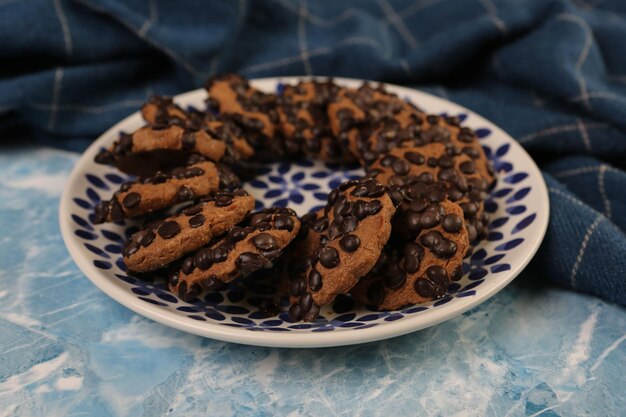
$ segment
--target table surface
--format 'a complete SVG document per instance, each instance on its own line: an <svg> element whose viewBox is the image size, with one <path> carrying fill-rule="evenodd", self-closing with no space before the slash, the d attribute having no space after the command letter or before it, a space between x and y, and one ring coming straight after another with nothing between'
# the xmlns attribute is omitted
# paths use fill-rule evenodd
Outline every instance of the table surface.
<svg viewBox="0 0 626 417"><path fill-rule="evenodd" d="M386 341L340 348L297 350L252 347L213 341L171 329L134 314L97 290L75 266L63 244L57 221L59 196L78 154L42 149L0 152L0 416L167 416L380 415L390 416L419 415L541 416L622 415L626 409L626 309L583 295L556 288L527 270L497 296L459 317L429 329Z"/></svg>

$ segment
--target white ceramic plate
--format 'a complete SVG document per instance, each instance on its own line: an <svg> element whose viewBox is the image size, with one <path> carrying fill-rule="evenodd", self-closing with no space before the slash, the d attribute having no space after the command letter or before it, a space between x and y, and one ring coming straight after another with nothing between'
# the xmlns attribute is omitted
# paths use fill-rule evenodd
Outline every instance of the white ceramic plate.
<svg viewBox="0 0 626 417"><path fill-rule="evenodd" d="M463 278L452 285L447 295L440 300L395 311L377 312L353 303L349 297L342 297L332 305L322 309L321 317L315 323L290 323L284 305L279 316L269 317L258 309L259 299L274 290L263 284L234 282L224 291L212 293L193 303L186 303L167 291L164 284L147 282L127 275L120 254L124 236L134 224L128 221L117 224L94 225L91 220L94 205L101 199L107 199L127 177L113 168L93 163L96 153L116 140L121 131L131 132L143 125L140 113L135 113L111 128L93 143L82 156L71 173L60 203L60 225L65 243L76 264L95 285L112 298L137 313L171 327L206 337L245 344L282 347L318 347L354 344L378 340L404 334L428 327L457 316L487 300L514 279L533 257L545 235L549 214L549 203L547 189L539 170L528 154L505 132L480 116L456 104L419 91L387 84L388 90L411 101L429 113L459 116L465 125L474 129L498 173L498 183L485 206L491 215L490 234L465 261ZM288 205L302 215L323 204L327 193L340 182L362 172L359 168L339 167L312 161L267 164L256 179L245 184L245 188L259 200L258 206ZM205 90L196 90L175 97L175 101L183 107L204 108ZM271 78L252 81L254 86L264 91L276 91L282 83L296 83L298 78ZM335 79L341 85L358 86L359 80Z"/></svg>

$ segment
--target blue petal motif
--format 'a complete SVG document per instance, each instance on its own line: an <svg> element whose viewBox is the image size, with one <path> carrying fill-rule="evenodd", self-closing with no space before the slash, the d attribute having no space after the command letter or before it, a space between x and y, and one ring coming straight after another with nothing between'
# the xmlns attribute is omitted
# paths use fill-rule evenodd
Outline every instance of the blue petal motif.
<svg viewBox="0 0 626 417"><path fill-rule="evenodd" d="M476 136L480 139L482 139L490 135L491 134L491 130L487 128L480 128L475 130Z"/></svg>
<svg viewBox="0 0 626 417"><path fill-rule="evenodd" d="M516 173L511 175L504 178L504 182L512 184L515 184L520 182L529 176L527 175L529 174L522 172L518 173Z"/></svg>
<svg viewBox="0 0 626 417"><path fill-rule="evenodd" d="M292 181L297 182L301 181L305 176L304 172L298 172L291 176Z"/></svg>
<svg viewBox="0 0 626 417"><path fill-rule="evenodd" d="M253 179L248 182L251 186L255 188L264 189L268 188L268 185L264 182L257 179Z"/></svg>
<svg viewBox="0 0 626 417"><path fill-rule="evenodd" d="M279 189L273 189L268 191L264 194L264 198L275 198L279 196L283 193L283 190Z"/></svg>
<svg viewBox="0 0 626 417"><path fill-rule="evenodd" d="M496 157L502 157L508 152L510 148L510 144L506 143L498 148L495 153Z"/></svg>
<svg viewBox="0 0 626 417"><path fill-rule="evenodd" d="M301 204L304 200L304 198L302 194L297 191L292 191L289 198L291 201L297 204Z"/></svg>
<svg viewBox="0 0 626 417"><path fill-rule="evenodd" d="M105 190L109 190L109 186L105 183L98 177L94 175L90 174L86 174L86 177L88 181L89 182L96 187Z"/></svg>
<svg viewBox="0 0 626 417"><path fill-rule="evenodd" d="M513 228L511 233L514 234L524 229L528 226L534 221L536 217L536 213L534 213L526 217L521 221Z"/></svg>

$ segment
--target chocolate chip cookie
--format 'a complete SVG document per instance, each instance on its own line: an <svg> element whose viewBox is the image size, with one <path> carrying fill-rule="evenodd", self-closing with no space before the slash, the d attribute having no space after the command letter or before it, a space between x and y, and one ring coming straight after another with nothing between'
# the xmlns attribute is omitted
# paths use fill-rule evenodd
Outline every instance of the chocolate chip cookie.
<svg viewBox="0 0 626 417"><path fill-rule="evenodd" d="M225 236L206 248L201 249L184 260L179 271L175 271L169 278L169 289L183 300L188 301L196 297L204 290L208 291L216 289L223 283L246 276L262 268L270 265L282 252L298 233L300 228L300 223L294 211L290 209L275 208L262 211L251 215L247 224L235 227Z"/></svg>
<svg viewBox="0 0 626 417"><path fill-rule="evenodd" d="M280 126L285 142L285 150L288 155L298 155L303 154L320 160L332 162L350 162L343 150L333 136L329 124L327 110L329 102L333 99L339 87L329 80L324 82L320 81L311 81L301 82L294 86L286 84L282 93L277 100L277 109L280 121Z"/></svg>
<svg viewBox="0 0 626 417"><path fill-rule="evenodd" d="M367 172L382 183L392 186L396 186L418 182L424 183L441 182L446 184L446 191L451 201L458 203L465 213L466 224L470 235L470 240L474 242L486 236L487 230L488 218L484 210L483 202L486 197L490 185L480 173L474 160L453 145L445 145L441 143L430 143L423 146L415 146L407 148L395 148L372 163Z"/></svg>
<svg viewBox="0 0 626 417"><path fill-rule="evenodd" d="M254 207L255 199L242 189L232 192L221 191L201 198L194 204L185 208L178 214L153 223L146 228L132 235L123 252L124 261L128 269L133 272L146 272L162 268L191 252L208 243L214 238L224 234L246 217Z"/></svg>
<svg viewBox="0 0 626 417"><path fill-rule="evenodd" d="M232 162L228 148L228 143L215 136L211 135L207 130L193 130L177 125L168 125L167 127L158 129L148 126L143 127L131 134L121 133L119 139L108 149L100 151L94 160L99 163L115 166L123 172L134 175L150 175L161 170L183 165L189 156L193 154L199 154L214 162L219 162L226 158L225 162Z"/></svg>
<svg viewBox="0 0 626 417"><path fill-rule="evenodd" d="M197 156L192 156L189 160L187 166L176 168L165 173L158 172L153 176L144 178L137 181L125 183L116 191L111 200L102 201L96 205L95 210L94 223L110 222L146 214L206 195L217 190L232 190L239 187L240 181L226 166L218 165Z"/></svg>
<svg viewBox="0 0 626 417"><path fill-rule="evenodd" d="M355 285L351 292L358 302L372 305L381 310L397 309L410 304L420 303L443 297L446 293L451 280L459 280L462 275L462 261L469 248L469 240L460 206L448 200L442 184L414 184L396 188L391 192L392 198L398 205L398 213L394 221L392 238L373 269Z"/></svg>
<svg viewBox="0 0 626 417"><path fill-rule="evenodd" d="M225 74L210 78L205 86L209 95L207 101L208 109L213 112L218 113L225 119L234 121L244 132L247 140L258 153L256 157L264 157L269 156L274 158L284 153L282 141L276 136L279 119L276 109L276 95L263 93L251 86L245 78L235 74Z"/></svg>
<svg viewBox="0 0 626 417"><path fill-rule="evenodd" d="M311 265L306 268L305 274L295 276L290 284L291 304L289 314L292 321L305 320L310 321L315 320L321 307L333 301L337 295L347 293L356 283L363 276L373 267L390 235L391 229L390 221L395 211L394 205L381 184L371 179L365 179L346 182L330 193L325 211L325 220L318 221L321 232L320 245L307 262Z"/></svg>
<svg viewBox="0 0 626 417"><path fill-rule="evenodd" d="M372 131L376 130L384 121L396 117L407 117L411 114L418 113L417 109L411 104L388 92L381 86L375 87L366 83L357 89L346 88L342 89L336 94L336 98L328 107L328 111L331 129L334 135L345 149L360 160L364 160L364 152L368 149L364 145Z"/></svg>

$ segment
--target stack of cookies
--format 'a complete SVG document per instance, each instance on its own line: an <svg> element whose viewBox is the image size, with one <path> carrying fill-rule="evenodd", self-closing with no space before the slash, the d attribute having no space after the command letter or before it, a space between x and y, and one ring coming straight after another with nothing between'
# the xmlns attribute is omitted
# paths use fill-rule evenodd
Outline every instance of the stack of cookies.
<svg viewBox="0 0 626 417"><path fill-rule="evenodd" d="M154 97L140 109L146 125L131 134L122 134L117 142L97 155L96 162L112 165L139 179L123 185L110 200L98 204L94 218L99 223L143 216L147 220L144 228L131 236L123 251L124 261L132 274L169 269L169 289L187 302L224 284L269 267L281 294L289 297L291 320L316 320L322 307L332 302L338 294L350 294L358 301L378 309L394 309L443 297L452 281L462 278L462 261L472 246L486 235L488 220L482 203L496 180L492 168L471 128L462 127L456 118L426 115L415 106L380 88L365 84L356 89L340 87L330 81L305 81L285 87L280 95L259 92L241 76L228 74L211 78L206 85L209 94L206 111L182 109L167 98ZM234 169L244 160L274 159L278 156L286 159L308 157L336 163L360 162L367 175L344 183L330 193L324 209L299 218L291 208L275 208L254 212L255 200L243 189ZM169 209L183 205L173 214Z"/></svg>

